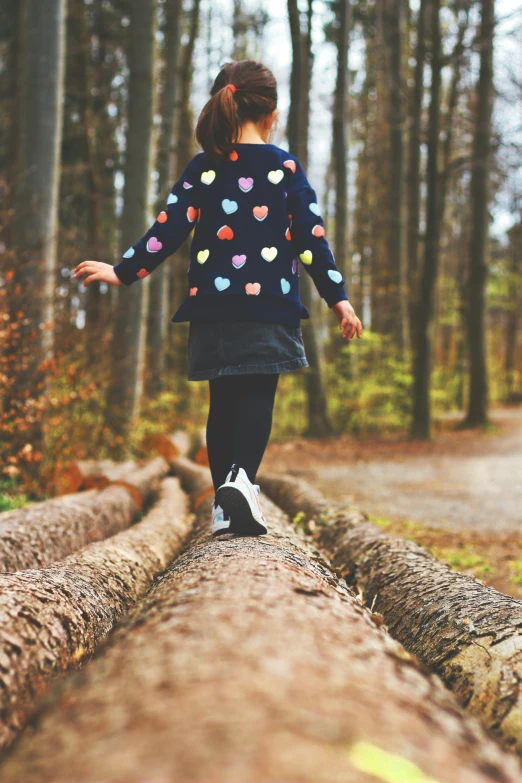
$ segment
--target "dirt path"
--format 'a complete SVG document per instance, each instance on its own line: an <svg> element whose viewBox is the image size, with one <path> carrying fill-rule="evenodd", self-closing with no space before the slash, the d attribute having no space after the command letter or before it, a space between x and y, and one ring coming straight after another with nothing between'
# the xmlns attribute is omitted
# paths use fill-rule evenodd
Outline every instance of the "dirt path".
<svg viewBox="0 0 522 783"><path fill-rule="evenodd" d="M394 520L407 520L445 527L495 531L522 529L522 408L493 411L491 419L496 428L490 433L464 432L445 432L430 444L411 443L405 440L369 441L361 442L345 437L330 442L296 441L289 444L271 444L264 465L267 470L283 470L306 477L330 498L359 506L368 513Z"/></svg>

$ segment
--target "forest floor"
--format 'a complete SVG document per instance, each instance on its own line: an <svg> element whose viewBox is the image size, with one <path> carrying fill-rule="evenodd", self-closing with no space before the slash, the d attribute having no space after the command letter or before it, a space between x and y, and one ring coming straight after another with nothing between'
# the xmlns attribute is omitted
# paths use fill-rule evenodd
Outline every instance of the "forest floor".
<svg viewBox="0 0 522 783"><path fill-rule="evenodd" d="M409 441L405 436L361 439L345 436L329 440L296 439L288 443L270 443L262 466L268 470L285 471L305 478L335 502L358 507L386 531L417 542L459 571L471 572L488 584L503 592L522 599L522 408L502 408L491 412L491 428L485 431L457 429L458 418L447 419L432 441L423 443Z"/></svg>

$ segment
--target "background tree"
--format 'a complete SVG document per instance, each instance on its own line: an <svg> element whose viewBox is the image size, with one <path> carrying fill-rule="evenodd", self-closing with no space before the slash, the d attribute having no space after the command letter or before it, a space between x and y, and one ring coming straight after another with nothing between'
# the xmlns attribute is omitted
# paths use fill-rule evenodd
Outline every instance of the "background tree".
<svg viewBox="0 0 522 783"><path fill-rule="evenodd" d="M129 85L128 130L126 142L125 179L123 196L124 202L121 226L121 246L122 252L135 243L146 230L149 219L149 194L151 175L154 92L154 63L156 16L156 0L131 0L131 17L129 47ZM127 448L130 430L138 415L142 396L148 304L148 280L144 279L122 291L120 286L114 322L112 364L112 373L107 396L107 419L114 433L114 448L118 453Z"/></svg>

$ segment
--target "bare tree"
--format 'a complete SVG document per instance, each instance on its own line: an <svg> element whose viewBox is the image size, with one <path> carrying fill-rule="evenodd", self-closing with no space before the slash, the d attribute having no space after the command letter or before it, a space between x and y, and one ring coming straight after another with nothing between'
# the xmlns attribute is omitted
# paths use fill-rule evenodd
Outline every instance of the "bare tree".
<svg viewBox="0 0 522 783"><path fill-rule="evenodd" d="M411 436L418 439L427 439L430 435L430 407L431 337L430 333L434 307L434 301L439 259L439 173L438 169L440 122L441 54L440 0L430 0L431 32L431 83L428 136L426 231L423 266L421 275L415 332L414 363L413 417L411 427Z"/></svg>
<svg viewBox="0 0 522 783"><path fill-rule="evenodd" d="M6 408L12 403L20 410L20 402L29 405L34 404L45 382L53 354L54 342L54 298L58 225L57 220L64 81L65 25L66 7L65 0L24 0L21 9L22 45L18 129L18 157L14 207L13 237L17 260L8 277L10 287L8 299L12 323L17 323L18 347L15 384L10 388L14 400L8 401ZM36 422L32 440L36 444L43 435Z"/></svg>
<svg viewBox="0 0 522 783"><path fill-rule="evenodd" d="M464 424L468 426L484 426L488 420L488 392L485 323L486 309L487 245L489 222L489 182L491 147L491 123L493 100L493 47L494 25L494 0L481 0L481 20L477 40L480 57L480 70L476 93L476 107L470 192L471 210L471 234L469 250L468 304L467 313L469 364L469 394L467 415Z"/></svg>
<svg viewBox="0 0 522 783"><path fill-rule="evenodd" d="M121 241L123 250L132 245L146 230L149 216L148 203L152 155L152 149L156 0L130 0L131 18L129 48L129 95L125 166L124 203L121 225ZM145 279L125 289L119 288L114 328L111 379L107 396L107 411L108 421L114 434L113 451L120 454L128 448L130 431L138 414L142 395L148 301L148 280Z"/></svg>
<svg viewBox="0 0 522 783"><path fill-rule="evenodd" d="M164 54L163 65L163 88L161 96L161 113L162 119L157 150L158 193L159 199L157 207L158 211L162 208L168 190L172 185L175 177L174 128L178 83L178 63L180 32L181 2L173 2L165 4ZM163 263L150 278L150 302L147 335L148 350L147 361L147 391L152 397L161 391L165 364L166 339L170 304L169 267Z"/></svg>
<svg viewBox="0 0 522 783"><path fill-rule="evenodd" d="M290 109L288 119L287 130L290 152L298 157L305 170L308 160L309 108L311 80L311 71L313 63L311 45L312 0L308 2L307 24L306 32L302 33L300 14L297 0L288 0L288 12L293 55L290 85ZM331 428L327 412L327 400L324 367L319 334L310 322L304 321L303 335L305 347L310 366L305 375L307 399L307 434L313 437L320 437L329 433ZM314 310L313 283L306 273L301 279L302 301L310 312Z"/></svg>

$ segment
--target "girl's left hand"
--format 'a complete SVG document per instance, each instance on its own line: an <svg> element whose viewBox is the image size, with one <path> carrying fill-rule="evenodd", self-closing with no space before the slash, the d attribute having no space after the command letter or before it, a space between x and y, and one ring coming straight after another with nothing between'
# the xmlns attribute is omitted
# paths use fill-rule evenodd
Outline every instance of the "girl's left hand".
<svg viewBox="0 0 522 783"><path fill-rule="evenodd" d="M78 265L73 272L73 277L77 278L83 275L88 275L84 283L84 287L88 286L90 283L98 281L117 286L123 284L116 274L112 265L102 262L87 260Z"/></svg>
<svg viewBox="0 0 522 783"><path fill-rule="evenodd" d="M356 315L352 306L347 300L341 300L332 307L340 323L340 328L342 332L342 337L350 341L356 334L359 339L362 335L362 325L359 319Z"/></svg>

